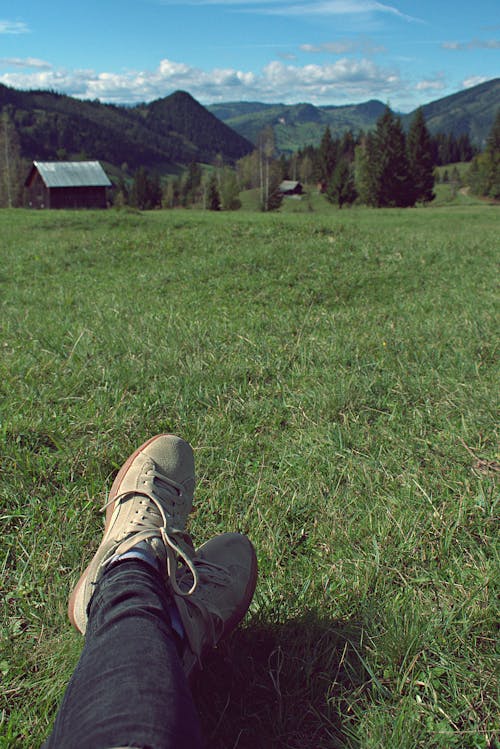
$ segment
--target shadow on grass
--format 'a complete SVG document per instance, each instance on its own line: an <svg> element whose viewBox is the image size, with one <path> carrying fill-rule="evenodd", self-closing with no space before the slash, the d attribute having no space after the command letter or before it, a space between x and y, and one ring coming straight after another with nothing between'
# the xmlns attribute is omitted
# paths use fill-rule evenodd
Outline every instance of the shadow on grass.
<svg viewBox="0 0 500 749"><path fill-rule="evenodd" d="M369 677L362 663L362 633L359 627L344 622L320 620L313 613L278 625L250 624L249 628L238 630L205 661L204 668L197 678L193 689L196 703L200 712L207 749L280 749L327 749L357 745L349 738L350 708L369 684Z"/></svg>

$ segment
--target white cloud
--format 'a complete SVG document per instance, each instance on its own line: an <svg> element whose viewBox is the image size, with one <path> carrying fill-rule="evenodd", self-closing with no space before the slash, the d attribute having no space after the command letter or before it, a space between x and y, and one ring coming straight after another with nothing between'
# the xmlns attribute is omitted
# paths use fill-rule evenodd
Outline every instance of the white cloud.
<svg viewBox="0 0 500 749"><path fill-rule="evenodd" d="M500 49L500 40L493 40L495 39L485 40L473 39L473 40L466 42L451 41L442 43L442 48L449 50L463 50L486 49Z"/></svg>
<svg viewBox="0 0 500 749"><path fill-rule="evenodd" d="M320 15L324 16L341 15L370 15L376 13L382 13L394 15L403 20L422 23L421 19L410 16L402 12L395 7L375 0L312 0L308 2L293 0L188 0L184 4L177 0L158 0L164 5L175 5L186 4L200 6L216 5L230 8L231 6L240 11L245 11L276 15L295 16L304 16Z"/></svg>
<svg viewBox="0 0 500 749"><path fill-rule="evenodd" d="M30 57L26 58L0 58L0 66L16 67L23 68L32 68L44 70L48 70L52 68L51 64L42 60L35 58Z"/></svg>
<svg viewBox="0 0 500 749"><path fill-rule="evenodd" d="M486 82L484 81L490 80L486 77L482 76L471 76L463 80L462 85L465 88L469 88L480 84Z"/></svg>
<svg viewBox="0 0 500 749"><path fill-rule="evenodd" d="M352 41L345 41L343 42L338 42L324 43L320 45L304 44L300 45L300 51L308 53L318 53L325 52L337 55L343 54L354 51L358 45Z"/></svg>
<svg viewBox="0 0 500 749"><path fill-rule="evenodd" d="M181 78L186 75L189 74L192 69L187 64L183 63L177 63L169 60L165 59L161 61L158 70L160 75L164 76L165 78L176 77Z"/></svg>
<svg viewBox="0 0 500 749"><path fill-rule="evenodd" d="M0 34L12 34L16 35L20 34L29 33L29 29L25 23L16 21L0 20Z"/></svg>
<svg viewBox="0 0 500 749"><path fill-rule="evenodd" d="M264 80L273 83L278 82L288 84L292 82L307 86L318 83L322 85L337 85L342 82L355 83L362 81L381 80L380 72L372 62L366 60L352 61L344 58L334 63L325 65L287 66L280 62L274 61L268 64L264 69ZM385 84L391 77L386 74L381 77Z"/></svg>
<svg viewBox="0 0 500 749"><path fill-rule="evenodd" d="M375 0L314 0L314 2L304 3L292 3L285 6L281 6L263 9L261 10L267 14L292 16L303 15L308 16L317 15L326 16L349 15L369 15L377 13L381 13L393 15L405 21L422 23L422 20L403 13L396 8L392 6L384 4Z"/></svg>
<svg viewBox="0 0 500 749"><path fill-rule="evenodd" d="M349 53L361 52L366 55L378 54L386 51L385 47L373 45L367 38L363 40L340 40L336 42L327 42L319 45L305 44L300 45L300 51L307 53L325 53L339 55Z"/></svg>
<svg viewBox="0 0 500 749"><path fill-rule="evenodd" d="M258 74L229 68L204 70L164 58L154 71L127 71L122 73L41 69L31 72L10 72L0 75L0 81L7 85L23 89L52 89L77 97L119 103L148 101L165 96L177 89L186 89L197 99L205 103L229 100L250 100L294 102L307 100L317 103L330 103L365 100L376 96L384 98L397 93L402 83L397 72L376 66L371 60L342 58L330 64L301 66L289 64L277 60L270 63Z"/></svg>
<svg viewBox="0 0 500 749"><path fill-rule="evenodd" d="M472 40L469 45L469 48L478 49L500 49L500 40L491 39L489 40Z"/></svg>
<svg viewBox="0 0 500 749"><path fill-rule="evenodd" d="M430 80L423 80L419 82L414 86L417 91L438 91L443 90L446 86L441 76Z"/></svg>

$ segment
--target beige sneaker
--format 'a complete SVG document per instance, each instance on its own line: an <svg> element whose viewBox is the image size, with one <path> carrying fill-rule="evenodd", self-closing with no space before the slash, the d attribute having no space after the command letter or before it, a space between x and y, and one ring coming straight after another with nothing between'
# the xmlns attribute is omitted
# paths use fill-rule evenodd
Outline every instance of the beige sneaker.
<svg viewBox="0 0 500 749"><path fill-rule="evenodd" d="M162 434L151 438L138 448L128 459L117 474L108 497L104 535L99 548L71 594L68 607L69 618L74 627L83 634L87 628L87 608L96 583L100 578L107 563L115 556L124 553L141 542L146 542L160 561L166 563L167 573L173 591L181 597L194 591L197 583L197 571L191 560L193 553L192 543L185 531L187 516L191 510L195 483L193 450L190 445L178 436ZM183 589L178 586L176 580L177 565L179 557L184 563L183 572ZM189 570L190 584L186 584Z"/></svg>
<svg viewBox="0 0 500 749"><path fill-rule="evenodd" d="M204 654L237 626L247 612L255 590L257 578L257 560L253 546L246 536L235 533L226 533L214 537L197 549L193 561L198 577L197 586L191 594L182 596L174 592L174 598L184 630L187 642L182 660L185 673L190 677ZM191 571L179 572L177 582L185 595L188 590L191 579Z"/></svg>

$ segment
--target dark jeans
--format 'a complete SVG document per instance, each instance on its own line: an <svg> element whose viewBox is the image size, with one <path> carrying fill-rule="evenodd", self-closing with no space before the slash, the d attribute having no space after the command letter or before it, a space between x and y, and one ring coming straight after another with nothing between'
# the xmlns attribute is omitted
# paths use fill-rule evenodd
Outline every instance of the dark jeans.
<svg viewBox="0 0 500 749"><path fill-rule="evenodd" d="M180 659L168 611L169 598L162 576L148 564L135 558L111 566L100 579L90 603L88 624L85 643L79 662L69 683L45 749L108 749L128 746L146 749L199 749L201 742L198 718Z"/></svg>

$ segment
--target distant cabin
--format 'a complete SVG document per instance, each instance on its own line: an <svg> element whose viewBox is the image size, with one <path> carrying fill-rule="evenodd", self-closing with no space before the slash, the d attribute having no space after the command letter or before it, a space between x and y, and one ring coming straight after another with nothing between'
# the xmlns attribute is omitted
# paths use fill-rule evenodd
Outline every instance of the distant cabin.
<svg viewBox="0 0 500 749"><path fill-rule="evenodd" d="M282 195L287 196L294 196L303 194L303 188L302 184L298 181L288 180L283 180L279 186L279 190Z"/></svg>
<svg viewBox="0 0 500 749"><path fill-rule="evenodd" d="M25 183L27 194L27 206L35 208L106 208L107 204L106 195L106 189L112 186L100 163L96 161L64 162L44 162L34 161Z"/></svg>

